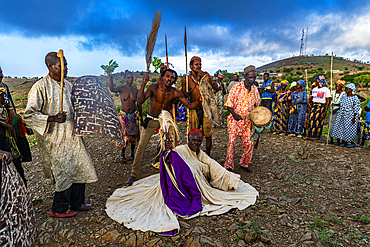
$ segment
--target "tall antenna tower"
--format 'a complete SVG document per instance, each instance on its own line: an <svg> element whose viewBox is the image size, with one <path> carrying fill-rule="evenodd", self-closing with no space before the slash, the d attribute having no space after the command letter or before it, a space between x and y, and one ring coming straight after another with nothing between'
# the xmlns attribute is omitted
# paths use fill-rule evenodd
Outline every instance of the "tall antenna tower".
<svg viewBox="0 0 370 247"><path fill-rule="evenodd" d="M304 40L304 35L305 31L306 30L302 29L302 35L300 48L300 52L299 56L303 56L303 52Z"/></svg>
<svg viewBox="0 0 370 247"><path fill-rule="evenodd" d="M308 32L308 28L307 26L306 35L306 40L305 51L306 57L307 55L307 47L308 41L307 43Z"/></svg>

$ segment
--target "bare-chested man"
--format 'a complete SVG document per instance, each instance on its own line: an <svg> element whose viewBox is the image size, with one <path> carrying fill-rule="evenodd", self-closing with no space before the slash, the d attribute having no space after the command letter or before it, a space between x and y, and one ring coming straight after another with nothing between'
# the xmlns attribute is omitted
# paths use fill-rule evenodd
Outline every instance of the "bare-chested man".
<svg viewBox="0 0 370 247"><path fill-rule="evenodd" d="M214 90L217 91L219 90L217 83L214 81L212 79L208 72L203 72L201 69L201 58L194 56L190 61L191 74L188 77L190 78L188 79L189 83L188 92L186 92L186 77L183 78L182 83L182 88L181 90L187 98L190 98L190 102L194 102L200 97L199 82L203 76L208 75L209 82ZM189 111L189 129L198 129L202 126L204 134L206 138L206 154L210 155L211 151L212 141L212 124L211 120L206 117L203 112L202 103L198 103L196 109Z"/></svg>
<svg viewBox="0 0 370 247"><path fill-rule="evenodd" d="M200 95L191 103L189 103L181 92L172 86L176 81L178 77L176 72L171 69L167 69L162 72L162 83L151 84L144 93L144 89L149 79L149 73L144 74L143 81L138 96L138 103L141 104L145 102L150 97L150 106L148 114L143 124L144 129L142 131L136 153L134 162L132 166L131 176L125 184L125 186L131 186L137 177L144 152L146 147L149 142L152 135L155 130L160 127L158 117L162 110L170 110L174 100L178 99L181 103L190 109L194 109L200 102Z"/></svg>
<svg viewBox="0 0 370 247"><path fill-rule="evenodd" d="M129 143L131 144L131 159L134 160L135 148L139 135L139 113L142 122L142 113L141 104L137 104L137 99L138 89L132 86L133 78L133 73L127 72L125 75L125 85L117 87L114 87L113 82L112 74L110 74L110 83L109 85L111 92L120 93L121 105L119 116L119 120L121 128L124 138L124 144L120 158L121 162L126 162L125 151L126 148ZM108 73L111 73L108 67Z"/></svg>

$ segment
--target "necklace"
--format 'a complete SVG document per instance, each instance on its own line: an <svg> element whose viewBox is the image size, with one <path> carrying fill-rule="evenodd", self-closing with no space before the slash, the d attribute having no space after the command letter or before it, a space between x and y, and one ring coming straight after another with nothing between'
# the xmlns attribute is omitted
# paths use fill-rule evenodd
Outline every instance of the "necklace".
<svg viewBox="0 0 370 247"><path fill-rule="evenodd" d="M195 84L199 84L199 80L198 82L192 75L191 73L191 77Z"/></svg>

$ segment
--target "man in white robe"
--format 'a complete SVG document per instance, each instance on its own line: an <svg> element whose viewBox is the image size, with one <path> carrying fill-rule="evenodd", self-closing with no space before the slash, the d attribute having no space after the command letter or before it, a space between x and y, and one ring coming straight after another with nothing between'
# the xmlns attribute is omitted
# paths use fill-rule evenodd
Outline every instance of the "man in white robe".
<svg viewBox="0 0 370 247"><path fill-rule="evenodd" d="M181 215L190 218L200 215L205 215L209 216L222 214L227 212L234 208L242 210L255 203L258 193L252 186L240 180L240 175L228 171L200 149L203 137L198 130L189 135L189 145L181 145L174 148L172 152L176 152L186 164L190 170L201 196L201 205L197 213L190 215ZM156 174L151 176L137 181L130 187L117 189L106 202L106 213L113 219L134 230L151 231L172 235L177 233L180 227L175 213L170 207L162 191L163 181L160 180L160 174ZM160 169L166 169L171 178L173 187L180 188L179 179L172 175L174 171L174 167L180 164L170 164L162 157L162 165L165 164L166 168L162 167ZM172 144L166 141L166 146L167 150L171 148ZM190 208L194 206L195 196L191 204Z"/></svg>
<svg viewBox="0 0 370 247"><path fill-rule="evenodd" d="M84 211L91 209L91 204L84 204L85 190L85 183L97 182L97 178L93 164L84 144L82 137L73 136L74 120L74 111L71 99L72 88L72 84L64 79L63 100L63 113L59 112L60 108L61 86L61 63L56 52L49 52L45 58L45 63L49 70L49 74L34 84L29 93L27 106L24 115L24 119L34 131L43 162L43 168L46 178L51 179L55 186L55 192L54 199L50 215L54 217L61 217L61 218L74 216L76 213L68 209ZM67 63L64 57L64 76L67 76Z"/></svg>

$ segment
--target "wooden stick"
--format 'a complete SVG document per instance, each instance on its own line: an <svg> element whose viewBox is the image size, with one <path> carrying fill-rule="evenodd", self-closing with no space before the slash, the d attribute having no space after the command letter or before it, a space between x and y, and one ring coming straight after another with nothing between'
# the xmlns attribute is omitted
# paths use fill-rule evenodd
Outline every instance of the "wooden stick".
<svg viewBox="0 0 370 247"><path fill-rule="evenodd" d="M60 49L57 55L60 59L61 65L61 94L60 109L60 113L64 112L63 111L63 97L64 81L64 54L62 49Z"/></svg>
<svg viewBox="0 0 370 247"><path fill-rule="evenodd" d="M306 91L308 91L308 80L307 69L305 69L306 83Z"/></svg>
<svg viewBox="0 0 370 247"><path fill-rule="evenodd" d="M2 121L0 121L0 125L1 125L11 130L13 129L13 126Z"/></svg>
<svg viewBox="0 0 370 247"><path fill-rule="evenodd" d="M187 55L187 38L186 27L185 25L184 41L185 49L185 53L186 69L186 92L190 91L189 90L189 84L188 71L188 67L187 60L188 62ZM187 109L187 133L189 133L190 129L190 112L188 108Z"/></svg>
<svg viewBox="0 0 370 247"><path fill-rule="evenodd" d="M328 146L329 138L330 130L332 117L333 111L333 106L331 106L331 110L329 122L328 129L327 139L327 143L326 143ZM332 93L333 75L333 53L332 51L331 62L331 91Z"/></svg>

